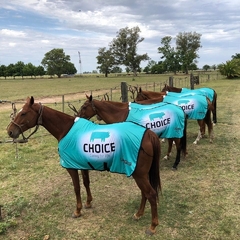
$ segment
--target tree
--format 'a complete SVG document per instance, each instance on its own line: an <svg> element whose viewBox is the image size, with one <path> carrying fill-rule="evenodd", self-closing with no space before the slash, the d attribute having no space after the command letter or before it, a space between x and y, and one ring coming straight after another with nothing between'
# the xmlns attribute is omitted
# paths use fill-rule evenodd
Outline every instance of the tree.
<svg viewBox="0 0 240 240"><path fill-rule="evenodd" d="M35 78L37 76L41 76L45 75L45 71L43 66L39 65L38 67L35 67L34 74Z"/></svg>
<svg viewBox="0 0 240 240"><path fill-rule="evenodd" d="M223 63L218 66L219 72L223 75L227 77L229 79L233 78L240 75L240 59L232 59L234 60L226 61L225 65L224 63Z"/></svg>
<svg viewBox="0 0 240 240"><path fill-rule="evenodd" d="M210 66L206 64L206 65L203 66L203 69L206 71L211 68L210 67Z"/></svg>
<svg viewBox="0 0 240 240"><path fill-rule="evenodd" d="M236 53L236 54L231 56L233 60L234 59L240 59L240 53Z"/></svg>
<svg viewBox="0 0 240 240"><path fill-rule="evenodd" d="M18 61L14 66L14 74L13 75L15 79L15 76L21 76L23 79L24 73L23 75L23 70L25 65L24 62L20 61Z"/></svg>
<svg viewBox="0 0 240 240"><path fill-rule="evenodd" d="M149 59L147 53L141 55L137 54L137 45L145 39L139 35L140 29L138 26L137 27L129 28L128 27L121 29L117 33L117 37L113 39L113 41L109 44L111 51L113 54L117 65L124 65L130 69L134 74L136 76L138 71L140 71L140 64L141 62Z"/></svg>
<svg viewBox="0 0 240 240"><path fill-rule="evenodd" d="M0 68L0 76L5 78L6 80L7 74L7 67L5 65L1 65Z"/></svg>
<svg viewBox="0 0 240 240"><path fill-rule="evenodd" d="M163 56L160 58L165 60L162 61L165 66L166 71L172 71L176 74L177 71L180 70L179 57L178 52L170 45L172 40L172 38L171 36L167 36L161 39L161 43L163 46L158 48L158 53L161 53Z"/></svg>
<svg viewBox="0 0 240 240"><path fill-rule="evenodd" d="M104 73L105 77L107 77L110 72L111 72L113 67L115 64L115 60L112 52L110 51L112 50L108 50L104 47L105 48L99 48L98 53L97 60L97 64L100 64L100 66L96 67L101 71L99 72Z"/></svg>
<svg viewBox="0 0 240 240"><path fill-rule="evenodd" d="M183 71L185 71L187 75L188 74L189 66L193 63L197 63L196 57L197 58L199 58L197 52L201 46L200 37L201 39L201 34L199 34L195 32L185 32L183 33L179 33L176 38L176 49L179 55L180 63L181 64L182 64Z"/></svg>
<svg viewBox="0 0 240 240"><path fill-rule="evenodd" d="M31 76L31 77L35 75L34 72L35 72L35 68L37 68L31 63L26 64L23 68L23 75L26 76Z"/></svg>
<svg viewBox="0 0 240 240"><path fill-rule="evenodd" d="M47 74L51 75L55 75L55 73L58 77L59 78L62 76L60 75L66 73L70 74L73 74L77 72L76 68L75 67L71 65L71 69L70 66L70 56L65 54L63 50L63 49L58 48L58 49L55 48L45 54L45 56L42 61L41 63L45 68L47 70Z"/></svg>

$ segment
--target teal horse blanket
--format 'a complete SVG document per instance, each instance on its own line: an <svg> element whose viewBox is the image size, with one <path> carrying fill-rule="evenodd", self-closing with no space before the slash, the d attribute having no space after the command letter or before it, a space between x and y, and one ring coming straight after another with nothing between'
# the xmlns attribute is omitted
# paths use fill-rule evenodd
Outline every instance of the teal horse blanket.
<svg viewBox="0 0 240 240"><path fill-rule="evenodd" d="M199 120L204 118L208 109L208 103L206 97L202 95L190 95L188 94L184 95L180 94L182 93L168 92L166 96L164 96L163 102L170 103L174 104L181 107L184 111L188 118L189 119L194 119Z"/></svg>
<svg viewBox="0 0 240 240"><path fill-rule="evenodd" d="M193 89L193 90L186 88L182 88L182 90L180 94L182 94L182 96L186 96L187 93L187 95L189 94L194 95L198 94L197 95L201 94L199 95L203 95L209 98L212 103L214 96L214 90L210 88L205 88Z"/></svg>
<svg viewBox="0 0 240 240"><path fill-rule="evenodd" d="M180 138L183 136L183 132L185 123L185 115L183 110L179 107L175 105L161 102L152 104L145 105L136 103L129 102L129 112L126 121L131 121L139 124L151 130L156 133L159 137L164 138Z"/></svg>
<svg viewBox="0 0 240 240"><path fill-rule="evenodd" d="M142 140L146 130L146 128L131 122L125 122L110 124L104 124L102 125L96 124L88 120L81 118L76 118L72 127L65 137L60 140L58 146L58 150L60 157L60 163L62 167L81 170L97 170L102 171L106 170L112 172L123 174L125 174L130 177L135 169Z"/></svg>

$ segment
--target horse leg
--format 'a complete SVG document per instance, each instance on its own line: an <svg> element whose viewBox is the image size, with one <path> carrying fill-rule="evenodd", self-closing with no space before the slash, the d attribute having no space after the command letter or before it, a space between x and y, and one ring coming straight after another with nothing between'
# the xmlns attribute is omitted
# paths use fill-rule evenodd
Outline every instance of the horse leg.
<svg viewBox="0 0 240 240"><path fill-rule="evenodd" d="M198 121L199 129L198 135L196 139L193 143L193 144L197 144L203 136L205 133L205 123L203 119L201 120L196 120Z"/></svg>
<svg viewBox="0 0 240 240"><path fill-rule="evenodd" d="M141 190L141 197L142 195L140 206L137 212L138 213L135 213L133 217L134 217L135 220L138 220L143 216L146 203L147 198L145 196L143 192Z"/></svg>
<svg viewBox="0 0 240 240"><path fill-rule="evenodd" d="M83 179L83 183L85 187L87 195L87 199L85 205L86 208L91 208L92 204L91 206L92 198L91 191L89 185L90 185L89 172L88 170L81 170L82 177Z"/></svg>
<svg viewBox="0 0 240 240"><path fill-rule="evenodd" d="M168 160L171 154L172 147L173 143L173 139L168 139L168 149L166 157L165 155L163 159L166 160Z"/></svg>
<svg viewBox="0 0 240 240"><path fill-rule="evenodd" d="M175 139L176 148L177 152L175 161L172 168L174 169L172 170L177 170L177 167L180 161L181 151L181 146L180 139Z"/></svg>
<svg viewBox="0 0 240 240"><path fill-rule="evenodd" d="M140 214L144 212L144 207L142 210L141 207L145 206L144 202L146 198L149 202L150 203L151 209L152 220L150 228L146 230L146 234L151 235L152 235L156 232L156 228L159 223L158 219L157 204L157 195L154 189L151 186L148 177L141 176L137 176L134 174L133 173L133 178L134 178L139 188L141 189L142 193L142 199L141 203L140 208L136 214L135 215L137 217L139 212Z"/></svg>
<svg viewBox="0 0 240 240"><path fill-rule="evenodd" d="M80 186L79 179L78 170L74 169L67 169L67 170L70 175L71 176L74 187L75 194L77 203L76 208L76 209L72 215L73 218L76 218L81 216L82 203L81 199L80 190Z"/></svg>

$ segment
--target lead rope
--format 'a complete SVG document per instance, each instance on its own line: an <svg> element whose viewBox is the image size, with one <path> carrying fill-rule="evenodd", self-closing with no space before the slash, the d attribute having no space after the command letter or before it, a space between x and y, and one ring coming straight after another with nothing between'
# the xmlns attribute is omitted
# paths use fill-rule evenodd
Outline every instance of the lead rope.
<svg viewBox="0 0 240 240"><path fill-rule="evenodd" d="M10 118L12 122L13 121L16 115L17 111L15 103L13 101L12 106L12 110L14 111L10 114ZM19 159L18 148L18 142L13 140L13 143L15 143L15 159L19 160L17 159Z"/></svg>

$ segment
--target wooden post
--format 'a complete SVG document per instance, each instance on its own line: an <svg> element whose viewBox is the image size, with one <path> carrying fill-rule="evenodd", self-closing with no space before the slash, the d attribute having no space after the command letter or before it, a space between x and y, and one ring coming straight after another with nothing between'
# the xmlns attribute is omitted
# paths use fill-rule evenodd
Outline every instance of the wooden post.
<svg viewBox="0 0 240 240"><path fill-rule="evenodd" d="M193 91L194 87L194 77L192 73L190 75L190 89L192 89Z"/></svg>
<svg viewBox="0 0 240 240"><path fill-rule="evenodd" d="M128 102L128 87L126 82L121 82L121 90L122 102Z"/></svg>
<svg viewBox="0 0 240 240"><path fill-rule="evenodd" d="M169 86L173 87L173 77L171 75L169 78Z"/></svg>

